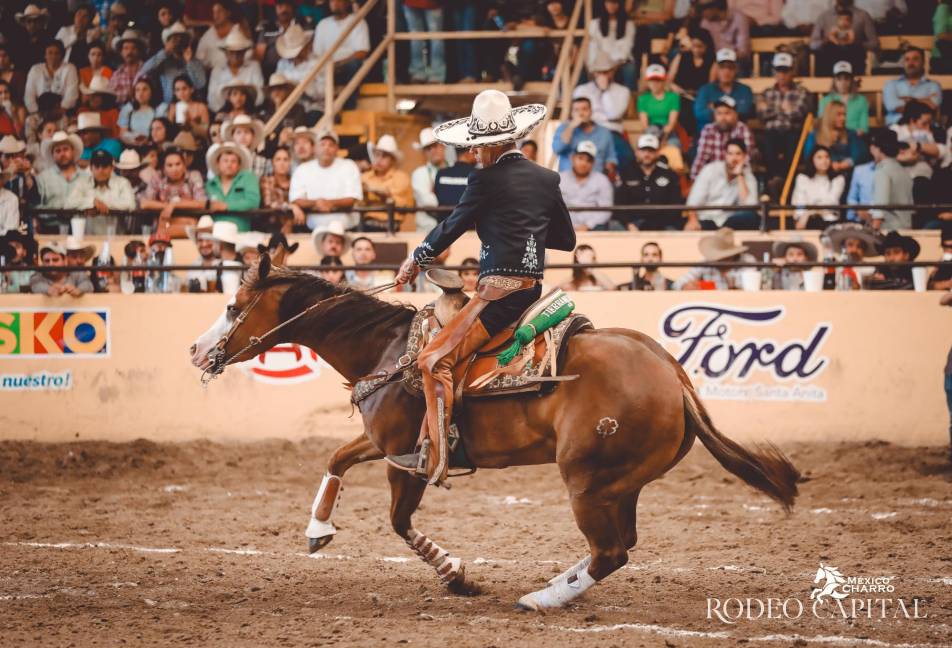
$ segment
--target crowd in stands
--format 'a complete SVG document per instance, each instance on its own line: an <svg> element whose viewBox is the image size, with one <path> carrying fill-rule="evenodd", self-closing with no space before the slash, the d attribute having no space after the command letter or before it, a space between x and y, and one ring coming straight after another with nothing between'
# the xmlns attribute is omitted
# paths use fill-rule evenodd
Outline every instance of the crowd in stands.
<svg viewBox="0 0 952 648"><path fill-rule="evenodd" d="M176 239L192 237L212 265L240 263L242 251L293 232L313 232L323 240L355 230L386 231L392 215L401 229L427 230L447 214L427 208L455 205L476 165L471 150L448 150L424 127L415 144L425 163L409 169L396 137L386 133L358 149L345 150L334 128L319 128L326 85L322 71L272 132L264 125L353 20L360 3L349 0L305 0L182 2L113 0L32 2L13 0L0 6L0 232L4 260L80 260L79 251L56 244L28 244L45 235L75 233L70 214L48 210L77 210L84 234L142 233L143 242L123 252L126 261L162 260ZM946 227L952 222L952 212L913 206L947 201L952 172L952 135L941 86L931 75L952 72L952 17L949 0L595 0L582 78L551 141L525 141L521 151L541 164L556 155L564 197L578 231L705 230L727 232L761 227L760 200L788 198L792 228L834 231L849 224L881 244L897 229ZM568 27L573 2L401 0L397 18L402 30L429 31L481 29L506 32L510 38L410 42L398 80L413 83L508 81L518 90L525 82L552 79L562 40L519 37L523 29ZM328 71L340 88L364 62L387 19L382 2L335 50ZM47 294L120 288L121 277L93 271L40 280L5 279L5 287L29 285ZM701 272L673 283L643 269L630 287L734 286L729 274ZM879 35L931 32L936 45L929 51L908 45L892 63L879 49ZM883 123L874 123L862 80L873 72L890 76L882 89ZM754 51L753 37L801 36L807 43L764 54ZM813 94L799 80L812 67L816 75L830 78L829 92ZM207 270L177 288L191 290L229 282ZM170 274L157 289L149 272L132 278L135 290L167 290L176 279ZM596 272L578 271L573 286L606 288L609 282ZM354 260L375 256L367 238L351 242ZM349 273L341 279L359 285L379 280L377 273ZM774 80L756 93L749 83L755 71ZM768 282L785 287L799 284L786 270ZM815 260L803 246L787 246L777 257L800 253ZM882 209L837 210L831 206L873 204ZM681 209L642 211L640 205L681 205ZM663 254L659 246L646 246L644 260ZM587 260L595 251L580 249L575 256ZM341 254L321 254L332 266ZM387 213L384 202L408 211ZM110 262L108 251L100 251L97 262ZM651 44L668 39L660 54ZM807 119L813 124L800 148Z"/></svg>

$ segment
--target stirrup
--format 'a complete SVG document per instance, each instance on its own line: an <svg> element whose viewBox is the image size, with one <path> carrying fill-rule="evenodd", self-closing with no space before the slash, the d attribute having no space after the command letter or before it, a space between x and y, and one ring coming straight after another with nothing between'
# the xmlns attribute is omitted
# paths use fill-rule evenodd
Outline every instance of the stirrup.
<svg viewBox="0 0 952 648"><path fill-rule="evenodd" d="M429 439L425 439L420 446L420 450L411 453L400 455L387 455L385 459L390 464L397 468L410 472L425 479L427 478L427 473L426 466L429 446L430 442Z"/></svg>

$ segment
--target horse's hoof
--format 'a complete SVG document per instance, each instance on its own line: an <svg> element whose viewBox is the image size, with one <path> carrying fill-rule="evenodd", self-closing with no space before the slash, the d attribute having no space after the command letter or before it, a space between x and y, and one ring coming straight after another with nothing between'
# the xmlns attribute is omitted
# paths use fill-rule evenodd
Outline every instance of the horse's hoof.
<svg viewBox="0 0 952 648"><path fill-rule="evenodd" d="M318 538L308 538L308 553L312 554L318 551L330 543L334 536L333 534Z"/></svg>
<svg viewBox="0 0 952 648"><path fill-rule="evenodd" d="M541 612L541 609L531 595L526 595L519 599L513 608L517 611L524 612Z"/></svg>

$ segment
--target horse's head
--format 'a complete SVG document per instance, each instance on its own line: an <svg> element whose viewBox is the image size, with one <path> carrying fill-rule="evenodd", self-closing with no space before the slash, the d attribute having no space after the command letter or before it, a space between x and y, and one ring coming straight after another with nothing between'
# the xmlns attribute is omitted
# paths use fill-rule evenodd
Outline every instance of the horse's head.
<svg viewBox="0 0 952 648"><path fill-rule="evenodd" d="M248 270L242 285L232 299L227 303L224 311L207 330L190 347L192 365L214 376L221 373L227 365L249 359L273 346L278 340L275 335L263 340L267 332L280 324L279 309L281 298L288 287L288 283L265 284L275 260L264 250L259 250L259 260ZM278 248L273 258L283 260L282 248Z"/></svg>

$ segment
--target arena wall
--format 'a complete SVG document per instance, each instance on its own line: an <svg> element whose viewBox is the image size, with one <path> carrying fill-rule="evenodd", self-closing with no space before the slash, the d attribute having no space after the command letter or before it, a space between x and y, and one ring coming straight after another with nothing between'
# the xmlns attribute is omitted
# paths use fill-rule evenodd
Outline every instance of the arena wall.
<svg viewBox="0 0 952 648"><path fill-rule="evenodd" d="M948 443L948 423L942 386L944 362L952 339L952 310L939 308L935 294L909 293L718 293L591 293L575 295L579 311L589 315L598 327L626 326L651 334L683 362L704 396L719 427L736 438L750 440L882 440L911 445ZM353 434L348 393L340 376L305 349L285 345L240 368L232 368L204 389L188 358L187 347L220 313L226 298L219 295L89 295L77 300L12 295L0 302L0 437L51 441L78 439L128 440L143 437L156 440L201 438L228 439ZM638 366L615 378L632 390L639 388ZM425 295L409 295L410 300L423 304Z"/></svg>

